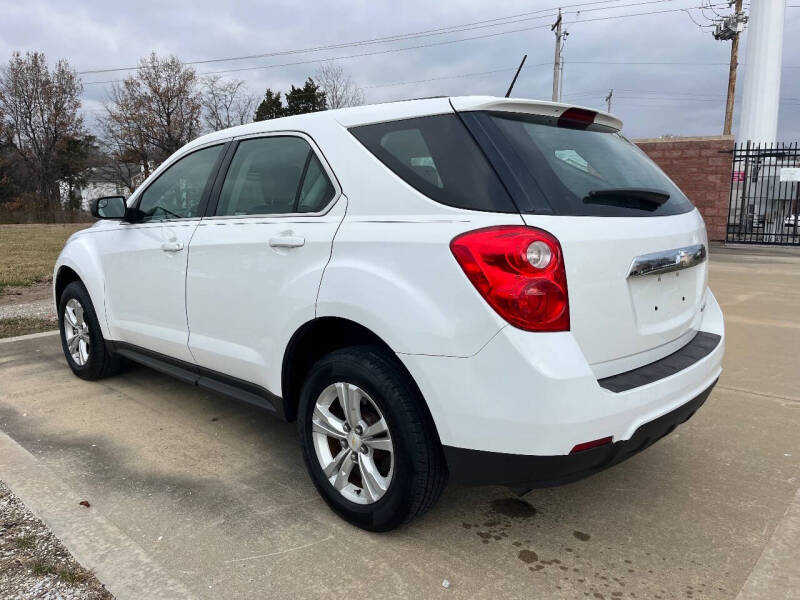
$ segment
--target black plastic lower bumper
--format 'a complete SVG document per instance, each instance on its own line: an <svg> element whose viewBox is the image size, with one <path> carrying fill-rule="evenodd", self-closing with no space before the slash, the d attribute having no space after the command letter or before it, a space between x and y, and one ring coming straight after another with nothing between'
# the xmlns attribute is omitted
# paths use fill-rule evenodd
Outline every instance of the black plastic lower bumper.
<svg viewBox="0 0 800 600"><path fill-rule="evenodd" d="M676 427L691 418L707 398L717 381L696 397L667 414L639 427L630 439L567 455L547 456L522 455L474 450L445 446L444 450L450 474L451 480L470 485L505 485L518 489L529 489L555 486L579 480L619 463L639 452L673 431Z"/></svg>

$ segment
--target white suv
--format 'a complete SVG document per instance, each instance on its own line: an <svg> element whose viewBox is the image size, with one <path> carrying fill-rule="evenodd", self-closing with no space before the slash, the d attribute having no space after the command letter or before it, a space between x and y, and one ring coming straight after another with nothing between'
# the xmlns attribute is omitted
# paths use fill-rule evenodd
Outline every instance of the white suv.
<svg viewBox="0 0 800 600"><path fill-rule="evenodd" d="M618 133L622 123L609 114L547 102L485 97L427 99L329 111L254 123L200 137L174 154L129 198L100 198L92 208L100 222L70 238L55 265L54 288L66 361L77 376L93 380L119 371L122 357L264 408L287 421L296 420L309 474L325 501L346 520L369 530L389 530L431 507L449 479L470 484L502 484L518 491L572 481L624 460L686 421L706 399L721 371L724 330L721 309L707 286L706 233L702 218L680 190L642 152Z"/></svg>

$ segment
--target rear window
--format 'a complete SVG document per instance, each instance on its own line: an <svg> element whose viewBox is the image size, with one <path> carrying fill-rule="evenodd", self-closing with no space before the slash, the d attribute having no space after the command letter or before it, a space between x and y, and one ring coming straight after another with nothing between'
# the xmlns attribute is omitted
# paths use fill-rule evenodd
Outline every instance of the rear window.
<svg viewBox="0 0 800 600"><path fill-rule="evenodd" d="M608 131L577 129L557 126L557 121L552 118L526 114L495 112L488 115L494 127L488 127L498 146L513 154L521 167L529 171L530 179L538 188L530 194L541 194L552 209L553 214L583 216L664 216L685 213L693 209L691 202L653 162L636 146L617 133Z"/></svg>
<svg viewBox="0 0 800 600"><path fill-rule="evenodd" d="M394 173L415 189L430 198L445 205L472 210L508 213L518 212L502 183L473 138L455 114L416 118L355 127L349 131L373 154Z"/></svg>

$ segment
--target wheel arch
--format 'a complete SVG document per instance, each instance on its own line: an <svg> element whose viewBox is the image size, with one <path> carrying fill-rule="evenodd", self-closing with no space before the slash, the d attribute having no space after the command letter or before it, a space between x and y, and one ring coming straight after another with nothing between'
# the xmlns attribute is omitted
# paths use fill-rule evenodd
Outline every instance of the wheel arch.
<svg viewBox="0 0 800 600"><path fill-rule="evenodd" d="M359 345L368 345L378 347L392 360L397 364L408 377L422 401L428 417L435 430L435 422L418 384L407 368L387 343L379 336L368 328L354 321L345 318L330 316L316 318L303 324L294 334L287 345L283 360L281 375L281 387L285 410L286 419L290 421L296 420L300 391L307 374L316 361L332 351Z"/></svg>
<svg viewBox="0 0 800 600"><path fill-rule="evenodd" d="M58 269L54 282L54 294L56 306L58 306L58 304L65 288L74 281L78 281L83 282L78 273L72 268L66 265L61 265Z"/></svg>
<svg viewBox="0 0 800 600"><path fill-rule="evenodd" d="M61 295L68 285L75 281L81 282L85 287L93 304L103 335L106 339L110 339L106 314L105 283L99 258L94 245L87 239L91 236L83 236L69 241L61 253L54 268L53 281L53 300L57 311Z"/></svg>

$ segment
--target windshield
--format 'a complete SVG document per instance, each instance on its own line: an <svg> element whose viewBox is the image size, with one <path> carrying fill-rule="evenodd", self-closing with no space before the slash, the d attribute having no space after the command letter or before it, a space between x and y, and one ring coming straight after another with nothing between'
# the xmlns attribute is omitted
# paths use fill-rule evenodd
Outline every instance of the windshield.
<svg viewBox="0 0 800 600"><path fill-rule="evenodd" d="M541 194L556 215L597 216L664 216L685 213L693 209L692 204L670 179L636 146L616 132L557 127L554 119L535 115L492 111L489 115L501 143L506 142L529 171L531 179L539 189L532 191Z"/></svg>

